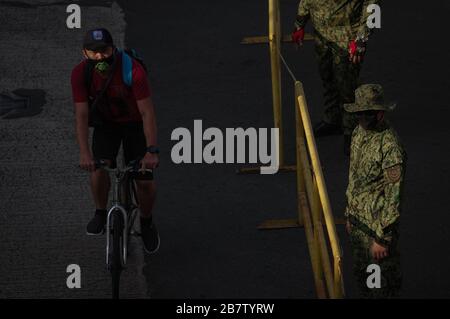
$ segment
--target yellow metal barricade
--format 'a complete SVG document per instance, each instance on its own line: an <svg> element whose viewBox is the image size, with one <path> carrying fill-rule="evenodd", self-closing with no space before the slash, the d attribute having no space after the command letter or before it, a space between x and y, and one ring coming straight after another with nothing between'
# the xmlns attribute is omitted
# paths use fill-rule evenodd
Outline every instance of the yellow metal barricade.
<svg viewBox="0 0 450 319"><path fill-rule="evenodd" d="M308 199L311 206L314 234L313 240L318 251L313 254L320 254L322 270L321 274L324 276L329 298L343 298L344 292L342 273L342 254L336 230L335 221L332 211L315 141L308 109L302 83L296 80L295 85L296 88L297 130L303 129L306 138L296 142L298 143L306 143L307 149L307 156L298 153L298 155L303 163L303 170ZM326 239L323 228L322 220L324 219L333 258L333 269L331 266L330 256L328 251ZM301 211L303 217L309 212ZM310 162L311 167L307 166ZM300 152L298 147L297 152Z"/></svg>
<svg viewBox="0 0 450 319"><path fill-rule="evenodd" d="M247 44L262 43L269 43L271 65L274 126L279 128L280 164L280 169L296 171L297 181L297 219L268 220L258 228L265 229L296 227L304 227L311 261L316 291L318 298L344 298L344 290L342 268L342 254L331 207L313 132L305 95L302 83L296 79L280 52L281 41L290 42L290 36L282 36L280 25L280 19L279 0L269 0L269 32L268 37L257 37L245 38L241 43ZM292 167L284 166L284 156L282 124L281 78L280 59L284 64L294 81L295 91L296 137L296 165ZM311 35L306 35L305 40L313 39ZM249 173L254 169L248 169ZM331 248L331 259L329 248Z"/></svg>

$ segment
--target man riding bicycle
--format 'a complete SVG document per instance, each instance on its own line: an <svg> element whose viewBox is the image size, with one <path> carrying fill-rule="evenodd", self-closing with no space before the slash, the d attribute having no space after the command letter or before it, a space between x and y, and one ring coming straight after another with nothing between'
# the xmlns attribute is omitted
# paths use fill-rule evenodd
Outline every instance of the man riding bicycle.
<svg viewBox="0 0 450 319"><path fill-rule="evenodd" d="M85 59L74 68L71 75L72 94L75 106L76 130L77 141L80 149L80 167L90 172L91 189L96 208L94 216L87 225L87 235L98 235L103 233L105 228L110 180L108 172L102 169L96 169L94 160L106 160L111 167L116 167L116 159L121 143L126 164L135 159L141 159L141 169L153 169L157 167L159 162L156 131L156 122L150 89L145 68L135 57L129 57L129 73L132 83L125 83L123 73L127 71L122 52L115 47L110 33L106 29L98 28L87 32L84 38L82 53ZM152 218L152 210L156 193L155 185L152 173L144 173L136 176L137 195L141 216L141 233L145 250L150 253L156 252L159 247L159 235ZM93 126L92 151L88 145L89 126Z"/></svg>

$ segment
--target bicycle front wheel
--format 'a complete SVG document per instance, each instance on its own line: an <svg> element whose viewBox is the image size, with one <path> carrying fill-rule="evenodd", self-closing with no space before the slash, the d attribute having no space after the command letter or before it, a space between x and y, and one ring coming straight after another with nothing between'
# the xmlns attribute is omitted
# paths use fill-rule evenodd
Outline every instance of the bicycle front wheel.
<svg viewBox="0 0 450 319"><path fill-rule="evenodd" d="M122 215L120 211L114 211L112 219L113 223L112 230L112 244L111 261L111 265L110 269L112 278L112 293L113 299L118 299L119 297L120 278L123 267L122 262L123 258L122 253L123 255L123 235L124 223Z"/></svg>

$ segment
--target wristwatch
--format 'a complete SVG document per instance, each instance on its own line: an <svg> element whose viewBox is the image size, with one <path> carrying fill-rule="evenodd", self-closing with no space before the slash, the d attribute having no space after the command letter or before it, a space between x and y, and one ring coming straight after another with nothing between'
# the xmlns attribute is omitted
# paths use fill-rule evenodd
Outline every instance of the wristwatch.
<svg viewBox="0 0 450 319"><path fill-rule="evenodd" d="M159 154L159 148L157 146L151 145L152 146L148 146L146 149L146 152L154 154Z"/></svg>

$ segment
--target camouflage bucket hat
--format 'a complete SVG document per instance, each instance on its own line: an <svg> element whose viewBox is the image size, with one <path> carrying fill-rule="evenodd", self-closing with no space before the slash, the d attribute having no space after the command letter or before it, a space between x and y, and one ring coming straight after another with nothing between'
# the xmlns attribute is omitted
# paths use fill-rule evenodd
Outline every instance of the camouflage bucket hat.
<svg viewBox="0 0 450 319"><path fill-rule="evenodd" d="M391 111L395 108L396 104L394 103L387 104L384 100L384 94L381 85L375 84L365 84L358 87L355 91L355 103L351 104L344 104L344 109L348 112L358 112L370 110L376 110Z"/></svg>

